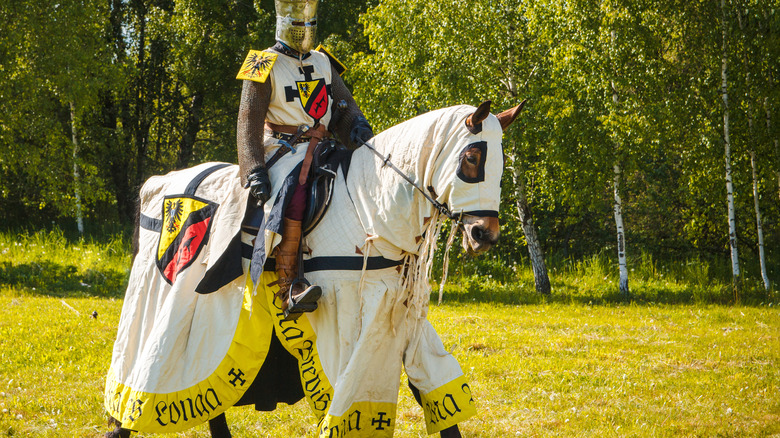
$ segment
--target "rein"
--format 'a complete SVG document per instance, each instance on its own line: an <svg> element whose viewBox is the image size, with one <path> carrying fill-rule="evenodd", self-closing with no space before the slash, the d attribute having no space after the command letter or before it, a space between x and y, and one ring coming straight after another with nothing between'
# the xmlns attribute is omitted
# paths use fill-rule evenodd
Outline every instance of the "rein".
<svg viewBox="0 0 780 438"><path fill-rule="evenodd" d="M463 213L455 213L450 210L446 204L441 203L434 199L401 170L390 161L391 155L384 156L371 145L368 142L358 139L359 142L370 150L383 161L382 167L388 167L394 171L421 193L439 212L454 222L454 223L459 229L463 230L463 224L462 219Z"/></svg>

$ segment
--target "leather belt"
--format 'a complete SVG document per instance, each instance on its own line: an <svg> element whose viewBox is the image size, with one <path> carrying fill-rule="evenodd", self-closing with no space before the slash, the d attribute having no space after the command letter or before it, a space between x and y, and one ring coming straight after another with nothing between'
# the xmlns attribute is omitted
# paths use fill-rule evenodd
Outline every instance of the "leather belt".
<svg viewBox="0 0 780 438"><path fill-rule="evenodd" d="M265 124L266 131L268 131L273 138L280 139L288 141L296 135L299 127L290 125L279 125L266 121ZM315 135L311 135L312 130L308 131L299 137L296 143L308 142L313 137L321 138L326 138L331 136L330 132L321 125L318 126L322 128L317 128L315 131Z"/></svg>
<svg viewBox="0 0 780 438"><path fill-rule="evenodd" d="M288 135L288 139L282 138L272 134L275 138L284 140L288 142L292 140L297 144L305 142L304 140L308 140L308 147L302 166L299 178L299 184L303 185L307 182L309 170L313 156L314 149L320 141L331 136L326 127L318 122L312 127L300 135L298 135L298 127L289 125L279 125L266 121L264 126L274 133L278 133L278 135Z"/></svg>
<svg viewBox="0 0 780 438"><path fill-rule="evenodd" d="M273 138L282 140L288 143L295 137L295 134L288 134L280 132L274 131L266 131L267 135ZM297 142L300 143L308 142L310 139L310 137L306 136L299 137Z"/></svg>

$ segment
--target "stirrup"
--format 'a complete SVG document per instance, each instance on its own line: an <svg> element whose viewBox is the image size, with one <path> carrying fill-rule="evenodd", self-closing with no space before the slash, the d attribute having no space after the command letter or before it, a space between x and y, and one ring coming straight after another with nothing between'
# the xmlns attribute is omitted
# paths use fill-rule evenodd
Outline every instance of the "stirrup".
<svg viewBox="0 0 780 438"><path fill-rule="evenodd" d="M322 294L322 290L320 286L312 285L304 278L296 278L290 285L287 300L287 307L284 311L284 321L297 320L303 313L315 311L318 307L318 301ZM299 285L303 285L305 290L294 296L293 295L294 288Z"/></svg>

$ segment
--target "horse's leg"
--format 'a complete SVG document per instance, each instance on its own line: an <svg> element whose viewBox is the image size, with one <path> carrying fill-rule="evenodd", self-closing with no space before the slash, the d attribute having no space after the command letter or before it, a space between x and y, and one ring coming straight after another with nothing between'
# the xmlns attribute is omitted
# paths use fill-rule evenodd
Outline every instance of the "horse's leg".
<svg viewBox="0 0 780 438"><path fill-rule="evenodd" d="M440 438L462 438L458 428L457 424L450 427L440 431ZM415 399L420 406L422 406L421 398L420 394L419 389L414 386L411 382L408 382L408 386L412 392Z"/></svg>
<svg viewBox="0 0 780 438"><path fill-rule="evenodd" d="M232 438L229 428L227 424L225 415L224 413L208 421L209 423L209 427L212 438ZM109 425L115 425L115 430L106 433L105 438L129 438L131 434L131 430L122 428L120 422L112 417L109 419Z"/></svg>
<svg viewBox="0 0 780 438"><path fill-rule="evenodd" d="M209 427L212 438L231 438L232 436L226 421L226 417L224 413L210 420L209 421Z"/></svg>
<svg viewBox="0 0 780 438"><path fill-rule="evenodd" d="M114 430L106 433L104 438L129 438L132 432L128 429L121 428L121 422L112 417L109 417L109 426L115 426Z"/></svg>
<svg viewBox="0 0 780 438"><path fill-rule="evenodd" d="M458 427L457 424L441 431L440 433L440 437L443 438L462 438L462 435L461 435Z"/></svg>

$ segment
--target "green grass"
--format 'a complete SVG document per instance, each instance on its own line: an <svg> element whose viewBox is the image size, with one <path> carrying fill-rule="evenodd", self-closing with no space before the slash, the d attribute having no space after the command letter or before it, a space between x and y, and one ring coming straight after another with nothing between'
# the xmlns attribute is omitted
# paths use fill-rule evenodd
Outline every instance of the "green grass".
<svg viewBox="0 0 780 438"><path fill-rule="evenodd" d="M594 306L570 305L494 306L480 304L448 308L432 318L448 344L454 345L464 368L475 374L473 389L480 397L486 415L465 426L467 430L479 431L478 436L701 436L758 436L780 433L780 371L777 367L780 323L780 311L767 309L675 306Z"/></svg>
<svg viewBox="0 0 780 438"><path fill-rule="evenodd" d="M56 230L48 232L12 234L0 232L0 289L6 295L42 295L58 297L122 297L130 270L130 243L119 237L112 236L104 241L71 241L65 238L61 231Z"/></svg>
<svg viewBox="0 0 780 438"><path fill-rule="evenodd" d="M532 298L533 279L524 267L517 268L519 303L512 303L511 291L501 273L481 282L462 272L454 276L464 287L447 287L444 306L432 305L429 318L468 376L478 405L478 415L460 425L465 437L550 436L708 436L780 436L780 310L774 302L757 302L751 306L714 304L694 299L687 304L664 304L654 300L623 304L593 290L594 281L586 271L559 276L551 298ZM107 431L101 393L121 308L129 260L126 241L110 240L103 242L71 242L56 233L14 236L0 234L0 436L41 437L98 437ZM261 414L249 408L230 409L227 416L235 436L287 437L314 436L314 418L303 402ZM401 387L396 437L425 437L422 413L407 388ZM205 425L173 436L208 437ZM666 292L672 302L683 303L673 288ZM574 295L577 299L566 299L563 288Z"/></svg>
<svg viewBox="0 0 780 438"><path fill-rule="evenodd" d="M743 275L738 295L736 299L730 275L731 270L728 260L709 260L695 258L659 262L650 255L642 252L628 260L630 294L627 298L618 291L619 279L617 265L612 255L602 252L577 260L548 257L547 263L552 292L549 296L543 296L536 292L534 276L527 258L519 260L507 260L499 255L490 253L474 259L458 252L450 263L448 284L445 288L445 293L450 301L467 302L486 302L510 304L539 304L562 303L599 304L623 304L632 302L639 304L744 304L754 306L777 305L780 301L776 290L765 291L759 277ZM435 278L441 278L441 269L437 266L434 273Z"/></svg>

